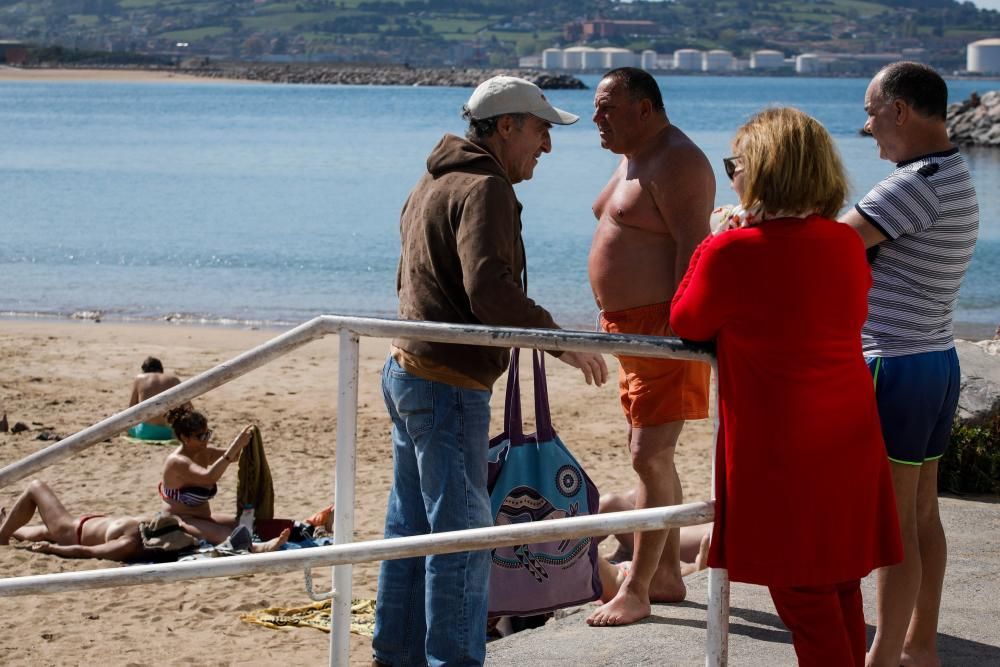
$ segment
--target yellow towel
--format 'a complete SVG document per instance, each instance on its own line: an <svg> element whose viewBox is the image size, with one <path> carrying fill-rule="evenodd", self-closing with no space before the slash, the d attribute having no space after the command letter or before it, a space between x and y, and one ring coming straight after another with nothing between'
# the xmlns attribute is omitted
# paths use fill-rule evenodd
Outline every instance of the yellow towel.
<svg viewBox="0 0 1000 667"><path fill-rule="evenodd" d="M316 602L305 606L290 608L273 607L251 612L240 616L242 621L275 629L289 627L311 627L327 632L331 631L331 602L329 600L322 602ZM371 599L353 599L352 603L351 616L351 632L363 636L372 637L374 633L375 615L375 601Z"/></svg>
<svg viewBox="0 0 1000 667"><path fill-rule="evenodd" d="M253 508L255 512L254 517L256 521L274 519L274 492L271 474L265 455L261 434L258 428L254 425L250 443L245 447L240 456L239 462L236 516L240 515L244 508Z"/></svg>

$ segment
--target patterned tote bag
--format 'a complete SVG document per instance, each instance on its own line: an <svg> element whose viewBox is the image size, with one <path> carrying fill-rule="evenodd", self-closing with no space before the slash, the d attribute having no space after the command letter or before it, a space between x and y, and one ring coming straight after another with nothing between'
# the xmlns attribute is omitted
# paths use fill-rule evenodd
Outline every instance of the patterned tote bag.
<svg viewBox="0 0 1000 667"><path fill-rule="evenodd" d="M528 435L523 434L519 379L519 350L514 348L509 371L504 421L505 431L491 440L489 454L489 486L494 524L505 525L598 513L599 494L596 487L555 432L551 424L543 352L533 351L536 433ZM587 537L493 549L489 591L489 616L532 615L596 600L602 593L597 566L597 540Z"/></svg>

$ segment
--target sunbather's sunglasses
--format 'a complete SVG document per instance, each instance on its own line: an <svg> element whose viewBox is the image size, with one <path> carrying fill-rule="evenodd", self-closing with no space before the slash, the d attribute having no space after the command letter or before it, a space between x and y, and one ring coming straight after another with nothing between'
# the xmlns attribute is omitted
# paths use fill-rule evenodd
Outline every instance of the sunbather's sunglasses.
<svg viewBox="0 0 1000 667"><path fill-rule="evenodd" d="M199 434L196 434L191 437L202 442L206 442L209 441L213 433L213 430L209 429Z"/></svg>
<svg viewBox="0 0 1000 667"><path fill-rule="evenodd" d="M732 181L738 170L738 166L736 162L742 156L732 156L723 158L723 163L726 175Z"/></svg>

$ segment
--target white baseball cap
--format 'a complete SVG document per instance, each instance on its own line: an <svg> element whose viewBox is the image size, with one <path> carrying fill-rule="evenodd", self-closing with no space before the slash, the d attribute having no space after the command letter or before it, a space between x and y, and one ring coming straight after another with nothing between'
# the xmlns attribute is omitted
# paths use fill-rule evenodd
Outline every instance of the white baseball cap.
<svg viewBox="0 0 1000 667"><path fill-rule="evenodd" d="M573 124L579 120L578 116L554 107L547 101L540 88L527 80L511 76L495 76L483 82L476 88L467 102L466 107L473 120L480 120L511 113L527 113L554 124L565 125Z"/></svg>

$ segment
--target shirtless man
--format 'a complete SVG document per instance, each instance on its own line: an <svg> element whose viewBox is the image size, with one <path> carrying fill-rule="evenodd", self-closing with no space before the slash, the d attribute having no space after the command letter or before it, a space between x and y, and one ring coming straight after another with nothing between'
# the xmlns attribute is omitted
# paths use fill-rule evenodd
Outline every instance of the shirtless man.
<svg viewBox="0 0 1000 667"><path fill-rule="evenodd" d="M589 257L589 278L601 315L601 326L606 332L672 335L668 328L670 301L695 248L709 233L709 219L715 196L714 176L706 156L685 134L669 122L656 81L646 72L633 68L620 68L607 73L596 90L594 116L603 147L624 157L592 207L598 222ZM707 418L710 367L705 363L621 356L620 391L628 426L628 445L639 480L636 507L645 508L682 503L681 485L674 464L674 450L685 419ZM650 615L652 602L680 602L686 595L679 562L679 531L675 530L636 533L633 564L617 595L587 618L590 625L620 625L637 621Z"/></svg>
<svg viewBox="0 0 1000 667"><path fill-rule="evenodd" d="M129 406L129 408L149 398L180 384L180 379L173 373L165 372L161 361L154 357L150 356L141 364L141 373L134 378ZM128 431L129 436L144 440L170 440L174 438L174 434L167 423L164 414L131 427Z"/></svg>

